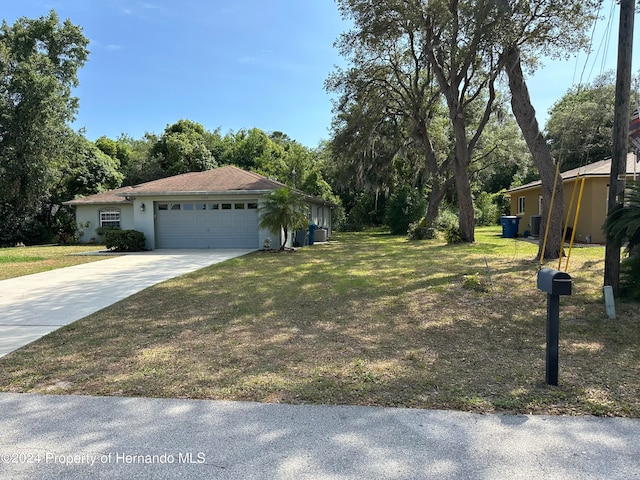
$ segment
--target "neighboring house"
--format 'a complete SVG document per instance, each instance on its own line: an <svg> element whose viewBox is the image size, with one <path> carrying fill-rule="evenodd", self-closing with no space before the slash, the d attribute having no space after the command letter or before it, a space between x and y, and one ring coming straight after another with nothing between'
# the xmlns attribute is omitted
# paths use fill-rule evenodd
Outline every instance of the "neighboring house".
<svg viewBox="0 0 640 480"><path fill-rule="evenodd" d="M602 227L606 217L609 188L609 179L611 164L610 158L561 173L564 189L564 207L563 222L566 222L576 178L585 179L580 211L575 234L575 241L581 243L605 243L605 237ZM527 231L533 234L539 233L542 237L545 232L538 232L542 205L541 182L535 181L519 187L513 188L507 191L511 198L511 215L520 217L518 234L522 236ZM633 181L636 172L640 179L640 167L637 163L635 154L630 152L627 156L627 181ZM581 182L579 179L575 194L574 203L569 218L569 227L573 228L577 201Z"/></svg>
<svg viewBox="0 0 640 480"><path fill-rule="evenodd" d="M186 248L262 248L266 238L270 238L272 247L280 245L283 232L270 232L259 228L258 207L264 195L285 185L257 174L231 166L225 166L202 172L193 172L117 189L65 202L76 207L76 220L83 234L79 240L85 244L93 238L98 241L97 227L116 227L141 231L145 236L147 249ZM317 197L305 195L309 205L309 222L327 230L331 235L331 203Z"/></svg>

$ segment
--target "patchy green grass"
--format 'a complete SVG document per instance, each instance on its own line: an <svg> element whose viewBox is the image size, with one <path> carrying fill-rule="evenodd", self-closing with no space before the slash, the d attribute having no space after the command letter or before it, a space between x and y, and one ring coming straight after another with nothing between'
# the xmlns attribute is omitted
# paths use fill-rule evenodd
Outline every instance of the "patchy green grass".
<svg viewBox="0 0 640 480"><path fill-rule="evenodd" d="M477 244L449 246L437 241L414 242L381 233L339 234L330 243L301 249L294 253L256 253L220 264L160 284L56 332L0 360L0 391L247 400L266 402L345 404L457 409L470 411L581 415L586 414L640 417L640 304L617 304L618 320L608 321L601 295L604 248L598 247L574 249L569 270L574 280L573 296L561 299L560 370L558 388L545 385L545 347L546 295L536 289L536 245L499 237L499 228L477 229Z"/></svg>
<svg viewBox="0 0 640 480"><path fill-rule="evenodd" d="M94 256L80 256L72 254L85 252L96 251L104 247L93 245L80 245L78 246L42 246L7 248L0 248L0 280L61 268L104 259L104 257Z"/></svg>

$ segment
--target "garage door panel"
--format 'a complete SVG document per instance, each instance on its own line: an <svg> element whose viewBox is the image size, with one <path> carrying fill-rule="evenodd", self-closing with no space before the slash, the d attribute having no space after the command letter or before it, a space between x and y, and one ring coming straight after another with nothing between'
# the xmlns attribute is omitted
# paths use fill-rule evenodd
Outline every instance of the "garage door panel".
<svg viewBox="0 0 640 480"><path fill-rule="evenodd" d="M201 209L191 210L160 210L156 205L156 248L258 248L258 222L257 209L229 209L205 210Z"/></svg>

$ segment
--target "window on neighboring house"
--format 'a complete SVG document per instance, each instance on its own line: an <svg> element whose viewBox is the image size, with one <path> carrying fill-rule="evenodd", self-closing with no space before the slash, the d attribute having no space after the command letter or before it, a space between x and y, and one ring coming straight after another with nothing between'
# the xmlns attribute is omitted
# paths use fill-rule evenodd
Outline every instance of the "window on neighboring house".
<svg viewBox="0 0 640 480"><path fill-rule="evenodd" d="M525 197L523 196L519 197L518 198L518 214L524 214L525 212Z"/></svg>
<svg viewBox="0 0 640 480"><path fill-rule="evenodd" d="M543 202L542 195L539 195L538 201L539 207L539 214L542 215L543 211Z"/></svg>
<svg viewBox="0 0 640 480"><path fill-rule="evenodd" d="M121 213L120 210L100 210L100 227L115 227L120 228L121 224L120 221L120 217Z"/></svg>

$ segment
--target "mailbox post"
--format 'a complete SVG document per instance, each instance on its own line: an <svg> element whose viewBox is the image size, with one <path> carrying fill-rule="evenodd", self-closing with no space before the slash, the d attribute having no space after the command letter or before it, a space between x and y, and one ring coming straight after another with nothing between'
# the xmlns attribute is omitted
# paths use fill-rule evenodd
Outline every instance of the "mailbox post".
<svg viewBox="0 0 640 480"><path fill-rule="evenodd" d="M550 268L543 268L538 272L537 283L537 288L547 293L547 335L546 358L546 383L550 385L558 385L558 367L559 345L559 313L560 295L571 295L571 288L572 284L570 275Z"/></svg>

